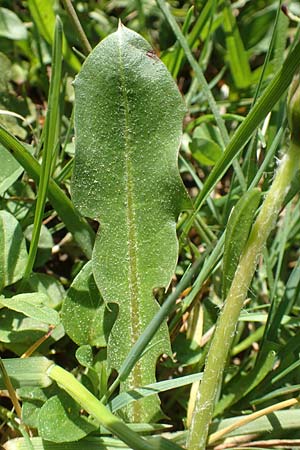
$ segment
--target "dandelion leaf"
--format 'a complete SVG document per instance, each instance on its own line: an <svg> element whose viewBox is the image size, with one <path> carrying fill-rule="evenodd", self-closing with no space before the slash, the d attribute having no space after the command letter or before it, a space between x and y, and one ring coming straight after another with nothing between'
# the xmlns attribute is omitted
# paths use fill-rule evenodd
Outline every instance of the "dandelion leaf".
<svg viewBox="0 0 300 450"><path fill-rule="evenodd" d="M177 166L178 150L181 138L182 122L185 110L181 95L166 68L141 36L121 25L118 30L102 41L88 57L75 81L75 115L76 151L72 191L72 198L82 214L99 221L100 225L93 253L93 271L96 282L105 302L118 304L118 315L108 340L108 356L110 367L118 370L129 351L159 308L153 294L154 289L168 286L176 266L178 250L176 231L176 221L181 210L189 207L189 199L182 183ZM165 323L158 332L122 387L123 391L155 382L155 368L158 357L162 354L171 352L167 327ZM137 422L153 421L160 416L159 397L153 396L133 403L126 410L127 419Z"/></svg>

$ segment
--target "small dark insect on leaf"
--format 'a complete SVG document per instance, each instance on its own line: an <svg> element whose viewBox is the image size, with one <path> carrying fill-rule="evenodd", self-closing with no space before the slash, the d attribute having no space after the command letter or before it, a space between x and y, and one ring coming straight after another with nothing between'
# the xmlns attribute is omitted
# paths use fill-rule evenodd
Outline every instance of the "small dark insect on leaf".
<svg viewBox="0 0 300 450"><path fill-rule="evenodd" d="M155 50L150 50L146 52L146 55L151 58L156 59L157 59L157 56L155 52L153 51Z"/></svg>

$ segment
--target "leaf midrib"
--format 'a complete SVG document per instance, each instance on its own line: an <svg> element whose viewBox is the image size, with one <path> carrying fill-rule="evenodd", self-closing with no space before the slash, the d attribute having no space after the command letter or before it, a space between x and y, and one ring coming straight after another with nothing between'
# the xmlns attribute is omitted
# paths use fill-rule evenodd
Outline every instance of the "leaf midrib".
<svg viewBox="0 0 300 450"><path fill-rule="evenodd" d="M141 326L139 310L140 285L140 281L138 273L138 246L136 224L136 219L134 203L134 179L132 171L132 164L131 160L132 152L132 148L130 136L130 122L126 78L124 68L122 53L122 46L121 33L119 33L119 45L118 49L119 53L120 78L122 99L124 104L124 137L125 159L125 175L126 215L128 238L128 254L129 258L128 269L128 277L129 289L131 320L130 326L131 340L131 344L134 345L141 333ZM133 370L134 382L135 386L142 386L142 381L141 368L138 362Z"/></svg>

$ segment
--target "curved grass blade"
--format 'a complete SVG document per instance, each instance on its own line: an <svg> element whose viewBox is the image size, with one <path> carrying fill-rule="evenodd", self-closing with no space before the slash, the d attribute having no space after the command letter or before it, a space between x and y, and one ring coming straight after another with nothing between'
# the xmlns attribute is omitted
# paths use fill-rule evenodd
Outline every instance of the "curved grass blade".
<svg viewBox="0 0 300 450"><path fill-rule="evenodd" d="M77 211L70 200L63 191L53 179L50 179L47 194L52 205L69 231L71 232L75 240L81 248L87 258L91 258L95 235L93 230L87 222ZM2 126L0 124L0 143L11 152L14 157L32 178L37 182L39 181L41 174L41 168L39 164L22 143L11 134Z"/></svg>
<svg viewBox="0 0 300 450"><path fill-rule="evenodd" d="M165 0L156 0L158 5L161 9L181 46L192 68L195 72L195 76L199 83L207 100L219 128L220 134L223 144L227 146L229 143L229 136L224 122L219 111L219 109L201 68L197 61L194 57L187 41L181 31L174 17L170 12L169 7ZM238 162L233 161L233 163L236 174L243 189L246 190L246 185L244 176ZM193 215L193 220L195 219L195 215Z"/></svg>
<svg viewBox="0 0 300 450"><path fill-rule="evenodd" d="M118 303L119 314L109 338L108 354L111 367L119 370L129 351L159 309L152 292L154 288L168 287L177 262L178 246L176 235L176 220L181 209L189 206L189 201L178 172L177 161L184 111L183 101L171 76L144 39L121 25L117 31L101 42L89 56L75 82L75 111L76 151L72 194L75 204L84 215L100 221L100 227L93 254L93 269L95 280L106 303ZM126 390L155 382L155 365L160 354L170 352L169 339L166 324L163 324L151 342L146 354L135 366L123 386ZM159 401L156 396L131 404L127 412L131 421L154 421L159 415Z"/></svg>
<svg viewBox="0 0 300 450"><path fill-rule="evenodd" d="M126 392L121 393L110 402L110 408L113 413L130 403L140 398L153 395L156 393L158 393L185 386L194 382L202 379L202 373L196 373L189 375L183 376L173 379L161 381L153 384L136 389L132 391Z"/></svg>

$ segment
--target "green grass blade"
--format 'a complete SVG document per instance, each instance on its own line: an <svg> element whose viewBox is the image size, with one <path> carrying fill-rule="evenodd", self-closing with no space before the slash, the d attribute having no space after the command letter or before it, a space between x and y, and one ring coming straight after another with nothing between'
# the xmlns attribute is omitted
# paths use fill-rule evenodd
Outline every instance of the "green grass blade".
<svg viewBox="0 0 300 450"><path fill-rule="evenodd" d="M205 281L210 275L213 271L222 257L225 238L225 231L219 238L219 239L215 246L209 255L205 254L203 256L204 262L192 286L192 289L188 295L183 299L180 309L176 314L172 320L169 327L172 333L178 323L183 315L191 306L194 300L200 291ZM199 258L200 261L203 258Z"/></svg>
<svg viewBox="0 0 300 450"><path fill-rule="evenodd" d="M157 3L163 12L170 25L186 56L192 68L195 72L196 77L199 83L208 102L217 124L218 125L222 140L224 145L227 145L229 142L229 136L225 124L219 111L218 107L207 82L201 69L198 63L194 57L191 51L187 41L181 31L174 18L170 12L167 3L163 0L157 0ZM238 163L234 163L234 168L240 183L244 190L246 187L246 183L242 172L240 167Z"/></svg>
<svg viewBox="0 0 300 450"><path fill-rule="evenodd" d="M228 143L229 139L228 133L223 120L220 114L218 107L209 87L207 82L198 63L194 57L186 40L181 31L174 18L170 12L167 3L163 0L156 0L159 6L163 12L184 52L191 66L194 71L199 83L203 89L205 97L207 98L209 105L215 117L216 122L220 130L221 135L224 142L226 145Z"/></svg>
<svg viewBox="0 0 300 450"><path fill-rule="evenodd" d="M270 42L264 62L258 83L256 87L254 96L252 104L252 108L256 102L261 92L262 87L265 76L271 56L276 39L276 36L281 32L280 25L281 20L282 22L281 6L281 2L280 0L277 10L271 38ZM257 134L254 134L252 138L248 149L247 150L246 163L246 167L247 179L249 183L255 176L257 169L256 151L257 147ZM281 53L281 59L277 61L281 66L282 62L284 53L284 48L280 47ZM285 40L286 32L283 32L281 39L285 45ZM278 109L280 105L276 105L276 109Z"/></svg>
<svg viewBox="0 0 300 450"><path fill-rule="evenodd" d="M248 56L245 50L243 42L241 38L235 17L232 11L232 6L230 2L226 0L223 7L223 25L225 36L227 51L227 59L235 85L237 89L246 89L251 83L251 71L248 59Z"/></svg>
<svg viewBox="0 0 300 450"><path fill-rule="evenodd" d="M223 279L222 288L223 298L225 299L229 289L239 261L240 256L248 238L254 219L254 215L259 204L261 193L258 188L253 188L245 193L236 204L229 218L226 229L223 263Z"/></svg>
<svg viewBox="0 0 300 450"><path fill-rule="evenodd" d="M88 55L92 50L92 48L84 31L74 8L71 1L69 0L62 0L63 3L68 14L73 27L76 34L78 34L81 43L86 55Z"/></svg>
<svg viewBox="0 0 300 450"><path fill-rule="evenodd" d="M212 12L214 12L216 0L208 0L203 7L200 14L195 23L192 30L189 34L187 38L188 46L192 49L199 38L204 29L207 24L211 20ZM186 56L184 50L180 45L180 49L181 50L177 51L176 58L174 61L174 66L171 71L172 75L176 78L185 60ZM182 31L184 35L185 28L183 25Z"/></svg>
<svg viewBox="0 0 300 450"><path fill-rule="evenodd" d="M278 262L276 272L273 289L270 294L270 298L271 304L266 325L265 330L260 347L258 358L258 361L265 358L265 354L269 351L270 342L272 346L277 345L274 343L279 343L279 332L284 315L289 311L291 304L288 300L288 297L295 293L295 289L293 286L297 277L299 269L299 262L291 274L286 284L284 294L280 297L276 292L277 285L282 267L284 254L285 249L288 241L289 225L291 221L292 212L290 207L286 212L282 229L280 233L279 248L279 254L276 258Z"/></svg>
<svg viewBox="0 0 300 450"><path fill-rule="evenodd" d="M48 196L52 205L68 229L72 234L74 238L83 251L87 258L91 258L95 236L95 233L87 222L77 211L70 200L54 180L50 179L48 190ZM31 177L38 183L41 175L41 168L39 164L19 140L9 133L4 127L0 125L0 143L7 148L24 168Z"/></svg>
<svg viewBox="0 0 300 450"><path fill-rule="evenodd" d="M53 159L57 138L57 127L59 116L59 101L62 65L62 25L61 20L57 16L55 27L55 31L53 47L52 62L52 73L49 90L48 107L45 125L45 132L43 154L41 169L41 176L39 180L38 189L37 200L34 219L32 238L30 245L28 261L26 267L24 275L25 280L30 276L36 256L37 250L43 218L44 208L45 206Z"/></svg>
<svg viewBox="0 0 300 450"><path fill-rule="evenodd" d="M183 232L182 238L187 234L196 215L212 190L234 160L239 154L251 137L255 130L285 92L289 86L295 73L299 67L300 63L300 45L299 41L287 58L282 67L277 73L253 108L234 134L226 148L222 158L216 164L205 182L202 190L197 197L194 204L195 211L189 220Z"/></svg>
<svg viewBox="0 0 300 450"><path fill-rule="evenodd" d="M48 441L38 437L33 437L30 439L33 450L129 450L128 446L119 439L103 436L104 437L92 436L91 435L74 442L57 443ZM8 441L3 448L6 450L29 450L24 438L16 438ZM158 447L153 446L153 450L170 450L175 449L171 442L169 447L168 442L162 438L158 437L155 439L163 441L163 446L158 449ZM181 448L176 445L176 449Z"/></svg>
<svg viewBox="0 0 300 450"><path fill-rule="evenodd" d="M53 45L53 33L55 25L55 15L53 6L53 2L46 0L29 0L28 5L31 15L34 21L41 36L45 39L48 44ZM63 36L63 53L64 59L72 69L77 72L81 69L81 64L68 45L66 40Z"/></svg>
<svg viewBox="0 0 300 450"><path fill-rule="evenodd" d="M202 379L202 373L195 373L195 374L184 376L170 380L162 381L146 386L133 390L129 392L121 393L110 402L109 405L112 412L115 412L130 403L139 399L147 396L177 388L182 387Z"/></svg>
<svg viewBox="0 0 300 450"><path fill-rule="evenodd" d="M214 416L220 415L228 408L239 400L244 397L256 387L272 370L276 359L276 355L274 351L270 351L266 356L266 358L254 367L254 369L245 375L236 380L235 377L232 381L224 395L221 399L217 404L214 411Z"/></svg>
<svg viewBox="0 0 300 450"><path fill-rule="evenodd" d="M184 56L184 53L181 47L180 47L177 42L177 47L172 59L168 65L169 66L167 66L173 77L176 79L181 66L182 56ZM182 31L183 35L186 35L188 31L192 18L194 11L194 6L193 6L191 7L190 7L187 13L182 27Z"/></svg>
<svg viewBox="0 0 300 450"><path fill-rule="evenodd" d="M251 401L251 405L255 406L269 401L273 399L278 399L278 397L283 396L294 394L299 394L300 392L300 384L296 384L298 385L289 385L285 387L277 389L272 390L271 392L261 397L255 399Z"/></svg>

